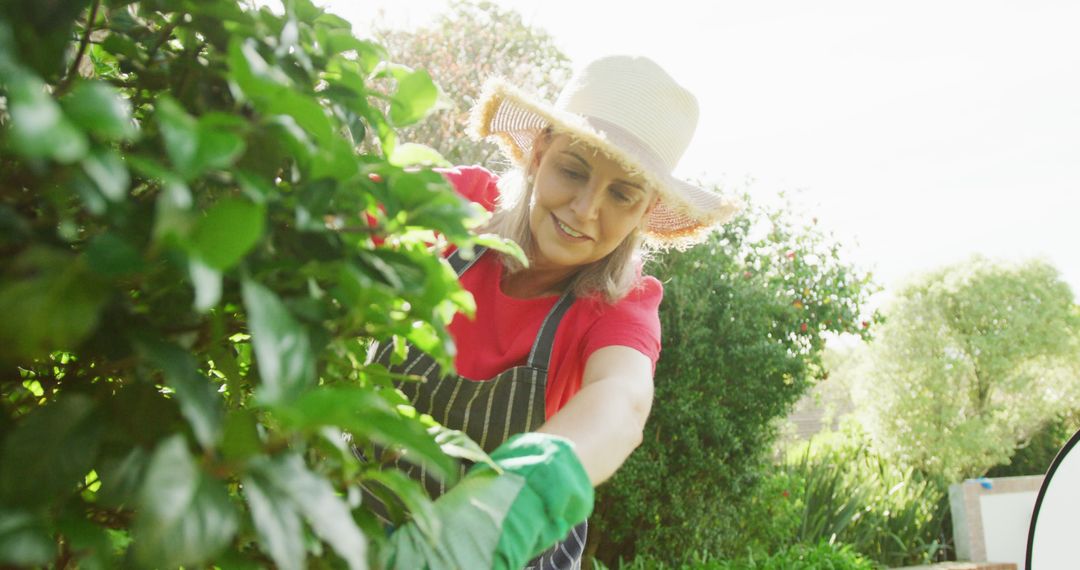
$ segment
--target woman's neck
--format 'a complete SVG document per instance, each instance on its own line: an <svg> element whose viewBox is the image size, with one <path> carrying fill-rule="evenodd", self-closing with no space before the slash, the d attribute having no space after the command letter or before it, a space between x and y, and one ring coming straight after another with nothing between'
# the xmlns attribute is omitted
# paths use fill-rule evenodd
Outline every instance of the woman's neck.
<svg viewBox="0 0 1080 570"><path fill-rule="evenodd" d="M531 266L511 274L504 274L501 284L502 292L510 297L519 298L533 298L561 294L576 271L576 268Z"/></svg>

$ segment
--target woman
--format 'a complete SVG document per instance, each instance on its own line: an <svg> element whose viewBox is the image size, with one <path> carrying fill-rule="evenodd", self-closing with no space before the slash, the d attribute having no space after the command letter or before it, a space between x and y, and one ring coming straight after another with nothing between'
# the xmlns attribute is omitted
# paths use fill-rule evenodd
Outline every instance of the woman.
<svg viewBox="0 0 1080 570"><path fill-rule="evenodd" d="M691 138L697 119L697 100L655 63L642 57L613 56L594 61L574 76L553 106L538 102L501 81L490 81L471 117L473 136L496 139L514 167L499 179L479 167L451 169L444 173L461 194L495 211L485 230L516 240L528 256L528 266L482 250L469 261L454 253L449 260L478 305L474 321L458 315L449 328L459 348L455 363L459 376L441 377L431 359L415 350L397 370L427 376L427 382L402 384L401 388L421 413L428 413L445 426L465 431L496 459L504 473L496 476L487 468L474 468L464 483L435 503L450 520L467 501L453 500L451 494L506 500L491 557L492 566L514 568L531 559L527 567L546 569L578 568L584 550L586 518L592 507L592 487L607 480L640 443L652 399L652 375L660 349L658 307L663 291L658 280L640 275L643 252L689 246L737 211L736 203L670 176ZM422 556L398 555L395 567L454 565L452 552ZM415 529L407 527L394 535L399 544L418 542ZM417 473L435 496L445 490L425 473ZM490 488L468 488L487 474ZM377 357L388 362L389 346Z"/></svg>

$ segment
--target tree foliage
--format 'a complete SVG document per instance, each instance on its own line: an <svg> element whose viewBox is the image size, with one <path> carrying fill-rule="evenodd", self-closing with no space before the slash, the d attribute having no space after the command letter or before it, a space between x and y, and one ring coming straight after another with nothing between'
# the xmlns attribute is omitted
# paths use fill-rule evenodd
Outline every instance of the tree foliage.
<svg viewBox="0 0 1080 570"><path fill-rule="evenodd" d="M553 101L569 77L569 59L559 49L550 35L541 29L527 25L520 14L487 1L457 0L432 25L414 30L378 30L374 33L394 59L410 66L428 70L443 90L443 106L434 112L431 119L402 130L402 138L437 148L451 163L462 165L479 164L495 167L499 156L495 143L473 141L466 135L467 115L478 99L485 78L500 76L547 101Z"/></svg>
<svg viewBox="0 0 1080 570"><path fill-rule="evenodd" d="M384 475L379 465L359 464L344 441L388 446L451 481L458 469L439 443L481 459L465 440L408 414L382 367L364 364L370 338L413 343L450 367L454 350L444 326L456 312L473 310L449 266L432 249L433 232L467 250L475 241L468 228L477 210L457 197L438 173L411 167L394 131L425 118L438 94L428 74L388 61L384 48L353 36L348 23L301 0L287 0L283 14L243 6L232 0L60 0L0 4L0 388L0 565L195 567L199 565L367 568L386 539L359 496L358 484L376 479L396 481L385 493L414 508L419 529L432 538L440 521L424 517L431 503L417 484ZM359 153L374 139L384 154Z"/></svg>
<svg viewBox="0 0 1080 570"><path fill-rule="evenodd" d="M665 297L660 310L664 346L655 375L656 396L642 445L609 483L598 489L598 504L590 531L590 542L598 557L610 565L638 554L676 564L694 550L730 556L744 555L737 530L744 500L750 495L776 435L775 423L812 384L826 374L820 362L827 334L848 333L868 337L870 322L861 320L861 307L873 289L869 275L843 261L841 246L814 224L797 222L789 205L774 210L755 205L746 197L751 205L704 244L685 252L666 255L647 268L664 282Z"/></svg>
<svg viewBox="0 0 1080 570"><path fill-rule="evenodd" d="M888 318L861 369L855 394L860 417L883 450L907 464L950 481L983 474L990 466L1007 462L1016 448L1057 415L1076 409L1080 392L1080 346L1077 339L1078 321L1072 292L1053 266L1038 260L1015 264L997 263L978 257L919 277L900 290L887 313Z"/></svg>

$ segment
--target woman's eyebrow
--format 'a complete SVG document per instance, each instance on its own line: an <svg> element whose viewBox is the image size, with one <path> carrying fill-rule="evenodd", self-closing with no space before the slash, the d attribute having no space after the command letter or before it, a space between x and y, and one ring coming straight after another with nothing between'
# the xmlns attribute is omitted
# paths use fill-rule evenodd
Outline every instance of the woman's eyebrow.
<svg viewBox="0 0 1080 570"><path fill-rule="evenodd" d="M580 155L570 150L564 150L560 153L574 158L581 163L583 167L590 171L592 170L591 164ZM622 179L617 179L616 182L640 191L644 193L644 189L641 184Z"/></svg>
<svg viewBox="0 0 1080 570"><path fill-rule="evenodd" d="M582 157L576 153L572 151L566 150L562 150L561 154L567 155L576 159L588 170L592 170L591 164Z"/></svg>

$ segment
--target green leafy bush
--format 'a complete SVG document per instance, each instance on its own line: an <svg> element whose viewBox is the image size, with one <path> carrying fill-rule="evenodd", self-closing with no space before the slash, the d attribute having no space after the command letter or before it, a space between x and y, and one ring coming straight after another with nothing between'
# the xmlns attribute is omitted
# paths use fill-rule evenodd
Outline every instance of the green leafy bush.
<svg viewBox="0 0 1080 570"><path fill-rule="evenodd" d="M677 565L670 565L662 561L645 557L636 558L632 563L617 565L618 570L877 570L878 565L853 551L849 545L839 545L823 542L816 545L793 545L770 555L749 556L732 560L722 560L708 555L696 554L687 562Z"/></svg>
<svg viewBox="0 0 1080 570"><path fill-rule="evenodd" d="M869 559L890 567L934 562L945 554L947 542L947 500L945 488L939 481L923 476L911 468L902 468L876 453L866 444L867 436L852 427L835 445L815 446L813 441L801 449L790 452L787 462L779 466L763 489L783 485L786 491L782 499L774 495L762 498L758 510L749 512L745 529L749 549L769 552L786 545L813 544L823 541L842 543ZM780 543L771 542L790 532ZM781 507L770 506L778 501Z"/></svg>
<svg viewBox="0 0 1080 570"><path fill-rule="evenodd" d="M204 565L367 568L383 542L383 531L359 500L359 483L378 478L412 508L419 526L435 537L427 498L418 485L357 462L344 440L395 447L431 471L452 480L458 469L439 443L466 443L404 412L384 368L363 365L371 338L418 345L449 368L453 348L444 327L456 311L473 308L448 265L430 250L434 235L468 249L475 243L467 225L475 213L438 174L410 166L410 148L397 143L395 129L423 119L438 93L428 74L387 62L382 47L354 37L347 22L302 0L288 0L283 15L225 0L61 0L54 2L5 2L0 15L0 314L0 565L191 567Z"/></svg>
<svg viewBox="0 0 1080 570"><path fill-rule="evenodd" d="M717 564L715 570L875 570L879 567L872 561L859 554L850 545L822 542L815 545L796 544L771 555L760 558L749 557L735 562ZM713 567L707 565L701 568L711 570Z"/></svg>
<svg viewBox="0 0 1080 570"><path fill-rule="evenodd" d="M1054 459L1068 440L1080 427L1080 413L1072 412L1049 420L1026 441L1019 446L1009 461L990 468L985 475L990 478L1035 475L1045 474Z"/></svg>
<svg viewBox="0 0 1080 570"><path fill-rule="evenodd" d="M608 483L598 488L598 502L590 530L590 545L596 557L608 564L642 555L676 564L689 552L700 551L726 556L741 556L743 541L738 531L746 504L767 465L767 457L776 436L774 421L786 415L796 400L824 373L820 359L827 333L847 333L868 336L869 323L860 319L861 306L873 289L868 276L843 261L840 246L814 224L797 222L790 206L771 210L753 204L702 246L662 257L648 269L665 283L665 298L660 310L665 345L655 375L656 397L642 445Z"/></svg>

